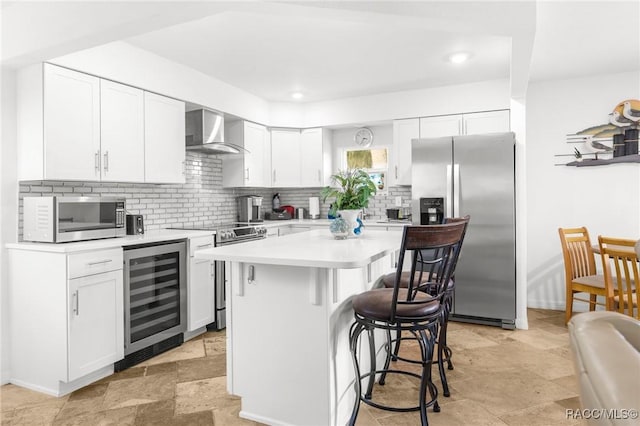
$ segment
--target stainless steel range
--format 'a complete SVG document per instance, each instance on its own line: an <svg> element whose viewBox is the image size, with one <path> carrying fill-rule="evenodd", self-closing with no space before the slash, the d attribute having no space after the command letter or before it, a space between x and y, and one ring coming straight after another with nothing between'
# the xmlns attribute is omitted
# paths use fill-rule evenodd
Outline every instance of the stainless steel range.
<svg viewBox="0 0 640 426"><path fill-rule="evenodd" d="M216 231L215 241L217 246L240 243L260 239L266 238L267 230L263 225L245 222L234 222L236 223L225 224L214 228Z"/></svg>
<svg viewBox="0 0 640 426"><path fill-rule="evenodd" d="M215 232L215 246L220 246L243 243L262 239L266 238L267 232L266 227L260 224L243 222L236 222L226 224L210 226L190 226L171 229L198 230L207 230ZM207 326L208 329L215 329L220 330L226 328L226 294L225 285L228 278L224 261L215 261L215 293L216 319L215 323Z"/></svg>

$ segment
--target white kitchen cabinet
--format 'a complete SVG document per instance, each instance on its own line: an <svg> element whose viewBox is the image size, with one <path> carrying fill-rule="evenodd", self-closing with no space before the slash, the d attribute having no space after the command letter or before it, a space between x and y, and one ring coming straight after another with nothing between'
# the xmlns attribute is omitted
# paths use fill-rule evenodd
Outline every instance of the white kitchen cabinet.
<svg viewBox="0 0 640 426"><path fill-rule="evenodd" d="M145 181L155 183L185 183L185 103L174 99L147 92L144 92L145 123L144 127L145 135L144 161L145 167Z"/></svg>
<svg viewBox="0 0 640 426"><path fill-rule="evenodd" d="M20 386L58 396L63 395L113 373L113 363L124 357L123 265L123 253L121 248L116 248L69 254L58 252L48 252L26 249L9 249L9 265L11 334L12 333L10 382Z"/></svg>
<svg viewBox="0 0 640 426"><path fill-rule="evenodd" d="M99 78L44 63L44 91L43 95L44 111L44 127L43 136L32 143L42 143L43 160L38 162L43 166L38 179L83 180L100 180L100 82ZM31 125L38 125L34 121Z"/></svg>
<svg viewBox="0 0 640 426"><path fill-rule="evenodd" d="M243 154L225 155L222 160L223 166L223 177L222 181L223 187L270 187L271 156L269 135L265 126L241 120L225 123L225 141L241 146L250 151Z"/></svg>
<svg viewBox="0 0 640 426"><path fill-rule="evenodd" d="M508 109L495 111L430 117L424 117L420 119L420 134L422 138L430 138L452 136L506 132L510 130L509 113Z"/></svg>
<svg viewBox="0 0 640 426"><path fill-rule="evenodd" d="M65 180L163 183L183 183L185 151L184 102L146 92L135 88L50 64L34 64L19 71L17 79L18 180Z"/></svg>
<svg viewBox="0 0 640 426"><path fill-rule="evenodd" d="M215 276L214 261L206 259L196 259L194 256L195 251L210 248L214 246L213 236L206 237L189 238L189 250L190 254L188 274L187 300L188 310L188 331L192 331L204 326L215 321Z"/></svg>
<svg viewBox="0 0 640 426"><path fill-rule="evenodd" d="M420 133L423 137L428 138L451 136L462 134L462 114L458 114L456 115L451 115L431 117L426 117L420 118L419 124L420 126Z"/></svg>
<svg viewBox="0 0 640 426"><path fill-rule="evenodd" d="M321 187L330 184L331 169L332 163L332 147L331 132L329 129L318 128L306 129L301 131L300 146L300 187Z"/></svg>
<svg viewBox="0 0 640 426"><path fill-rule="evenodd" d="M101 161L101 172L102 180L126 182L145 182L145 115L144 92L139 89L106 80L100 80L100 99L101 121L100 131Z"/></svg>
<svg viewBox="0 0 640 426"><path fill-rule="evenodd" d="M331 174L332 154L331 131L327 129L315 128L302 130L294 129L271 129L271 186L276 188L299 187L321 187L329 184Z"/></svg>
<svg viewBox="0 0 640 426"><path fill-rule="evenodd" d="M272 179L271 183L273 187L299 187L301 180L301 135L299 129L271 129L271 149Z"/></svg>
<svg viewBox="0 0 640 426"><path fill-rule="evenodd" d="M87 375L124 357L123 313L123 276L122 269L114 271L72 279L68 280L68 306L72 307L68 310L68 344L69 348L68 359L68 381L72 381Z"/></svg>
<svg viewBox="0 0 640 426"><path fill-rule="evenodd" d="M394 120L393 125L393 148L392 163L389 170L389 177L388 181L390 186L401 185L411 185L411 144L412 139L420 138L420 120L416 118L413 119Z"/></svg>
<svg viewBox="0 0 640 426"><path fill-rule="evenodd" d="M484 112L465 114L463 116L464 134L468 135L507 132L510 131L510 114L508 110L501 110L497 111Z"/></svg>

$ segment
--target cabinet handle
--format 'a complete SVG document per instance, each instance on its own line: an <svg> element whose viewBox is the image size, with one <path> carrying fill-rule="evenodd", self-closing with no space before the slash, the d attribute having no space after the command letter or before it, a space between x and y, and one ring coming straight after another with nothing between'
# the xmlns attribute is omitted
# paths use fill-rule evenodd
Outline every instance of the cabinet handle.
<svg viewBox="0 0 640 426"><path fill-rule="evenodd" d="M249 168L246 168L245 171L245 180L249 181L250 173Z"/></svg>
<svg viewBox="0 0 640 426"><path fill-rule="evenodd" d="M248 271L248 281L249 283L253 283L255 280L255 267L252 265L250 265Z"/></svg>
<svg viewBox="0 0 640 426"><path fill-rule="evenodd" d="M94 154L94 158L95 172L98 173L100 172L100 152L99 150Z"/></svg>
<svg viewBox="0 0 640 426"><path fill-rule="evenodd" d="M395 169L395 179L398 179L398 167L396 164Z"/></svg>
<svg viewBox="0 0 640 426"><path fill-rule="evenodd" d="M105 151L104 158L104 169L106 173L109 169L109 155L108 151Z"/></svg>
<svg viewBox="0 0 640 426"><path fill-rule="evenodd" d="M186 176L186 160L185 160L183 161L182 162L182 174Z"/></svg>
<svg viewBox="0 0 640 426"><path fill-rule="evenodd" d="M73 296L75 299L75 306L73 310L76 316L79 316L79 292L78 290L74 292Z"/></svg>
<svg viewBox="0 0 640 426"><path fill-rule="evenodd" d="M111 259L108 259L99 261L92 262L88 262L87 265L91 266L95 265L108 263L114 261Z"/></svg>
<svg viewBox="0 0 640 426"><path fill-rule="evenodd" d="M215 262L211 262L210 272L210 276L215 277Z"/></svg>
<svg viewBox="0 0 640 426"><path fill-rule="evenodd" d="M276 171L274 168L273 173L273 183L277 182L276 181Z"/></svg>
<svg viewBox="0 0 640 426"><path fill-rule="evenodd" d="M209 243L207 244L197 245L196 248L200 248L209 247L213 244Z"/></svg>
<svg viewBox="0 0 640 426"><path fill-rule="evenodd" d="M321 171L322 170L318 169L318 183L321 183Z"/></svg>

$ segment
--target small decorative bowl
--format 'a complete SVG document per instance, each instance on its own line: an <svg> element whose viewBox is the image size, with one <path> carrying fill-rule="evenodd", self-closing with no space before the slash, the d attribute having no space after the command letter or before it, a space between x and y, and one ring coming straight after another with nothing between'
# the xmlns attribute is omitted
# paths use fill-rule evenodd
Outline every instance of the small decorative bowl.
<svg viewBox="0 0 640 426"><path fill-rule="evenodd" d="M347 238L349 234L349 224L341 216L332 220L330 224L330 230L335 239L343 240Z"/></svg>

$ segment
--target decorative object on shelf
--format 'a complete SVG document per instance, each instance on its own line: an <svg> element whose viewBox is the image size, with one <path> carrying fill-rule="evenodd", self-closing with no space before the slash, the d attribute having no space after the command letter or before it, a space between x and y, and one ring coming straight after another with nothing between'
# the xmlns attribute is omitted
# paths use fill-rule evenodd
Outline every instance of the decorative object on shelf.
<svg viewBox="0 0 640 426"><path fill-rule="evenodd" d="M576 160L565 164L556 164L571 166L590 166L620 163L640 163L640 158L638 146L640 119L640 100L628 99L617 104L609 116L609 123L590 127L573 134L567 135L566 142L570 144L582 144L582 150L575 147L573 154L560 154L556 157L573 156Z"/></svg>
<svg viewBox="0 0 640 426"><path fill-rule="evenodd" d="M349 225L346 220L342 217L337 217L331 221L330 226L330 230L335 239L346 239L349 235Z"/></svg>
<svg viewBox="0 0 640 426"><path fill-rule="evenodd" d="M357 130L354 136L354 142L358 145L364 147L368 147L372 145L373 139L373 134L372 130L366 127L362 127Z"/></svg>
<svg viewBox="0 0 640 426"><path fill-rule="evenodd" d="M361 169L349 169L337 173L331 176L331 180L335 187L330 186L324 187L321 191L322 199L324 203L328 198L336 198L331 206L329 214L335 216L336 212L340 213L343 218L350 225L350 235L354 236L359 234L362 229L362 221L358 222L357 216L364 208L368 207L370 198L376 193L376 186L370 178L368 173Z"/></svg>
<svg viewBox="0 0 640 426"><path fill-rule="evenodd" d="M576 159L576 161L582 161L583 158L581 153L580 152L577 148L574 148L574 155Z"/></svg>

